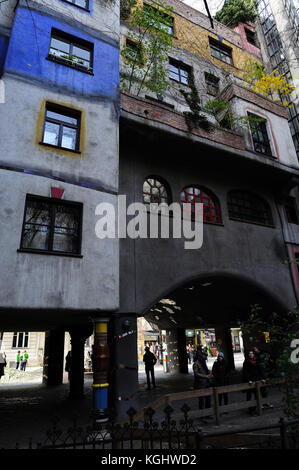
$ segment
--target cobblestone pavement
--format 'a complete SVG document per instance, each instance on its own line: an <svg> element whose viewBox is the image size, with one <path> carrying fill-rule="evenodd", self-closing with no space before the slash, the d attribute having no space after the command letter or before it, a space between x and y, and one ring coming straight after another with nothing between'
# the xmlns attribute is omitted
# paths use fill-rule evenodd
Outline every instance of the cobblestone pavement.
<svg viewBox="0 0 299 470"><path fill-rule="evenodd" d="M22 448L27 446L31 437L34 443L43 442L47 429L51 428L51 420L55 416L59 417L60 428L67 429L71 424L72 416L77 415L79 425L86 426L91 424L92 388L92 381L91 374L86 374L85 381L85 400L69 400L68 395L69 387L67 383L53 387L46 387L42 384L41 368L32 369L28 368L25 372L19 371L7 371L5 375L0 382L0 448L14 448L17 441ZM156 378L157 388L150 391L146 390L146 377L144 371L139 373L139 385L138 404L140 408L146 406L156 399L171 392L193 390L193 374L167 374L163 372L163 368L158 366L156 370ZM231 429L242 424L248 424L253 425L257 423L269 424L278 421L283 414L281 397L278 391L270 390L269 401L274 405L273 409L263 411L262 417L250 417L246 410L237 411L221 417L221 429ZM203 425L195 419L195 424L200 425L205 431L220 430L212 418L208 424ZM230 403L239 400L244 400L244 395L240 393L229 394ZM198 399L188 400L188 404L192 410L196 410L198 406ZM184 401L173 405L174 410L178 413ZM155 419L160 420L163 416L161 410L155 414ZM235 382L240 381L236 373ZM17 383L11 383L15 379L20 381Z"/></svg>

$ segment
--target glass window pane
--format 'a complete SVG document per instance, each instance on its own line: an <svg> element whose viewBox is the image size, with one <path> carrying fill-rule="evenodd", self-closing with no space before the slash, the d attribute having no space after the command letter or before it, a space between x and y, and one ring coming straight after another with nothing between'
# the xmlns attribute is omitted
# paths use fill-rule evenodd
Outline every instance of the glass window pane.
<svg viewBox="0 0 299 470"><path fill-rule="evenodd" d="M56 112L49 110L46 111L46 116L53 119L60 121L69 123L75 125L79 124L78 123L78 119L74 117L66 115L62 113Z"/></svg>
<svg viewBox="0 0 299 470"><path fill-rule="evenodd" d="M26 206L25 222L27 223L31 223L47 225L50 223L50 209L48 204L43 202L37 201L28 200Z"/></svg>
<svg viewBox="0 0 299 470"><path fill-rule="evenodd" d="M77 137L77 130L63 126L63 130L62 137L61 146L65 148L72 149L76 149Z"/></svg>
<svg viewBox="0 0 299 470"><path fill-rule="evenodd" d="M77 57L84 59L89 62L90 60L90 51L84 49L74 45L73 48L73 55L75 55Z"/></svg>
<svg viewBox="0 0 299 470"><path fill-rule="evenodd" d="M88 0L74 0L74 3L79 6L83 8L84 8L88 9Z"/></svg>
<svg viewBox="0 0 299 470"><path fill-rule="evenodd" d="M43 141L44 143L48 143L48 144L57 146L58 145L59 133L59 126L60 125L48 122L47 122L46 121L45 126Z"/></svg>
<svg viewBox="0 0 299 470"><path fill-rule="evenodd" d="M48 249L49 235L49 226L37 225L25 224L23 237L22 242L22 248L26 248L46 250Z"/></svg>
<svg viewBox="0 0 299 470"><path fill-rule="evenodd" d="M77 234L73 231L67 229L61 228L55 228L54 232L53 245L53 250L55 251L59 251L73 253L78 253L78 238Z"/></svg>
<svg viewBox="0 0 299 470"><path fill-rule="evenodd" d="M57 50L65 52L65 53L69 54L70 50L70 43L66 41L52 37L51 40L51 48L57 49Z"/></svg>

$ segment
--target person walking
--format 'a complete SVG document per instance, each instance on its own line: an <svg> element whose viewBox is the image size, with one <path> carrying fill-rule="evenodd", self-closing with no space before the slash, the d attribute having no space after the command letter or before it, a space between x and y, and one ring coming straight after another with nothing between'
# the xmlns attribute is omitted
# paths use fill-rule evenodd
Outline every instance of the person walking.
<svg viewBox="0 0 299 470"><path fill-rule="evenodd" d="M1 378L4 374L5 374L4 369L5 368L7 364L6 360L6 356L5 353L0 353L0 380Z"/></svg>
<svg viewBox="0 0 299 470"><path fill-rule="evenodd" d="M25 371L26 369L27 364L29 357L29 356L26 350L24 350L24 351L21 357L22 357L21 363L20 370Z"/></svg>
<svg viewBox="0 0 299 470"><path fill-rule="evenodd" d="M72 354L69 350L65 358L65 370L68 374L68 382L70 382L71 367L72 359Z"/></svg>
<svg viewBox="0 0 299 470"><path fill-rule="evenodd" d="M156 385L155 382L154 367L157 361L156 356L150 351L149 347L145 347L145 353L143 357L143 361L145 364L145 369L147 380L147 390L151 390L151 383L152 380L152 385L155 389ZM150 374L151 376L151 381L150 380Z"/></svg>
<svg viewBox="0 0 299 470"><path fill-rule="evenodd" d="M207 357L207 353L203 351L197 351L194 362L193 366L194 378L194 389L204 389L210 387L210 380L212 377L206 363ZM210 408L211 404L210 395L205 397L199 397L199 409L201 410L205 408Z"/></svg>
<svg viewBox="0 0 299 470"><path fill-rule="evenodd" d="M260 365L262 367L263 367L262 362L262 353L257 346L254 346L253 349L254 354L257 361ZM268 396L268 391L266 387L261 387L261 394L262 398L267 398ZM273 405L272 404L268 402L269 403L264 403L262 406L263 409L272 409L273 407Z"/></svg>
<svg viewBox="0 0 299 470"><path fill-rule="evenodd" d="M265 375L261 363L257 360L253 350L250 350L243 364L243 382L247 382L251 385L255 382L260 381L265 384ZM250 402L253 393L256 400L256 389L250 389L246 391L246 400ZM256 406L250 408L249 406L248 411L252 416L256 415Z"/></svg>
<svg viewBox="0 0 299 470"><path fill-rule="evenodd" d="M21 353L19 350L16 356L16 369L18 369L21 361Z"/></svg>
<svg viewBox="0 0 299 470"><path fill-rule="evenodd" d="M230 369L228 364L224 357L224 353L220 352L219 351L217 359L214 363L212 369L212 374L214 378L214 384L217 388L218 387L229 385L229 379ZM226 393L222 393L220 394L219 395L219 404L221 407L223 401L225 406L226 405L228 404L228 394Z"/></svg>

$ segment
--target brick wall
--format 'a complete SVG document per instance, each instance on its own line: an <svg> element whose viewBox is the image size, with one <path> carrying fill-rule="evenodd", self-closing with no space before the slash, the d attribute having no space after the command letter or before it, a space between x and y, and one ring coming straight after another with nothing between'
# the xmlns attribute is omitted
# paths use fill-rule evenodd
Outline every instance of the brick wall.
<svg viewBox="0 0 299 470"><path fill-rule="evenodd" d="M232 99L234 97L238 97L245 101L255 104L261 108L271 112L286 119L288 118L287 111L285 107L272 101L272 100L265 98L253 91L242 86L235 84L230 84L221 94L221 99L228 100Z"/></svg>
<svg viewBox="0 0 299 470"><path fill-rule="evenodd" d="M176 129L188 133L188 128L186 124L184 115L180 113L168 109L164 106L157 103L152 103L145 99L134 96L128 93L122 92L121 95L121 109L132 114L148 121L149 125L151 121L170 126ZM216 127L209 131L199 128L192 129L192 134L205 138L209 140L235 148L243 150L245 149L245 142L243 136L235 132Z"/></svg>

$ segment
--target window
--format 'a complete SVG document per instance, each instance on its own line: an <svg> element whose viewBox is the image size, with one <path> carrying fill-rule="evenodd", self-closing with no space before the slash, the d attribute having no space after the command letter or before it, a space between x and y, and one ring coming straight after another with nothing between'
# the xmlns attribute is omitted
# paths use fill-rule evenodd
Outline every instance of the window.
<svg viewBox="0 0 299 470"><path fill-rule="evenodd" d="M191 218L194 218L195 214L195 203L203 203L203 222L210 222L216 224L221 224L220 208L219 204L215 196L210 194L207 190L204 191L197 187L192 186L190 187L185 187L181 193L181 203L191 203Z"/></svg>
<svg viewBox="0 0 299 470"><path fill-rule="evenodd" d="M145 179L143 186L143 201L147 204L154 203L158 204L163 203L170 204L170 192L168 188L166 183L154 176L150 176Z"/></svg>
<svg viewBox="0 0 299 470"><path fill-rule="evenodd" d="M289 223L298 224L298 220L297 211L296 202L295 198L291 197L288 197L285 206L285 210L287 218L287 219Z"/></svg>
<svg viewBox="0 0 299 470"><path fill-rule="evenodd" d="M173 59L169 59L169 78L170 78L184 84L188 85L190 80L191 67L179 61L177 61Z"/></svg>
<svg viewBox="0 0 299 470"><path fill-rule="evenodd" d="M66 3L70 3L80 8L82 8L86 10L89 10L89 0L64 0Z"/></svg>
<svg viewBox="0 0 299 470"><path fill-rule="evenodd" d="M156 16L157 14L157 21L158 19L156 26L153 22L152 26L165 31L170 35L174 35L174 27L173 18L169 16L161 11L154 8L150 5L144 4L143 9L146 14L150 17L152 11Z"/></svg>
<svg viewBox="0 0 299 470"><path fill-rule="evenodd" d="M29 333L27 332L14 332L13 337L12 348L26 348L28 347L28 343Z"/></svg>
<svg viewBox="0 0 299 470"><path fill-rule="evenodd" d="M258 196L249 192L240 190L230 191L228 195L228 207L229 217L231 218L259 224L273 226L273 221L271 211L268 203Z"/></svg>
<svg viewBox="0 0 299 470"><path fill-rule="evenodd" d="M205 73L205 79L207 91L207 93L213 96L217 96L219 92L219 78L218 78L212 74L208 73Z"/></svg>
<svg viewBox="0 0 299 470"><path fill-rule="evenodd" d="M46 103L44 128L43 132L42 143L65 149L75 151L79 151L80 141L80 128L81 114L80 112L51 103Z"/></svg>
<svg viewBox="0 0 299 470"><path fill-rule="evenodd" d="M52 28L52 33L48 58L73 67L83 71L92 72L93 50L93 45L90 43Z"/></svg>
<svg viewBox="0 0 299 470"><path fill-rule="evenodd" d="M140 64L143 64L143 57L142 48L140 44L130 39L126 38L126 45L125 49L123 53L126 59L131 62L136 62Z"/></svg>
<svg viewBox="0 0 299 470"><path fill-rule="evenodd" d="M244 29L245 31L247 42L248 42L253 45L256 46L255 32L245 27Z"/></svg>
<svg viewBox="0 0 299 470"><path fill-rule="evenodd" d="M266 125L266 119L261 122L250 122L250 126L253 142L255 152L262 153L268 155L272 155L270 143L268 136ZM255 115L248 112L248 115L254 118L261 119L260 116Z"/></svg>
<svg viewBox="0 0 299 470"><path fill-rule="evenodd" d="M82 204L58 200L58 199L39 197L28 195L26 201L21 242L21 249L26 250L42 252L73 254L80 254L81 246Z"/></svg>
<svg viewBox="0 0 299 470"><path fill-rule="evenodd" d="M231 48L209 37L211 55L216 58L221 60L233 66L232 50Z"/></svg>

